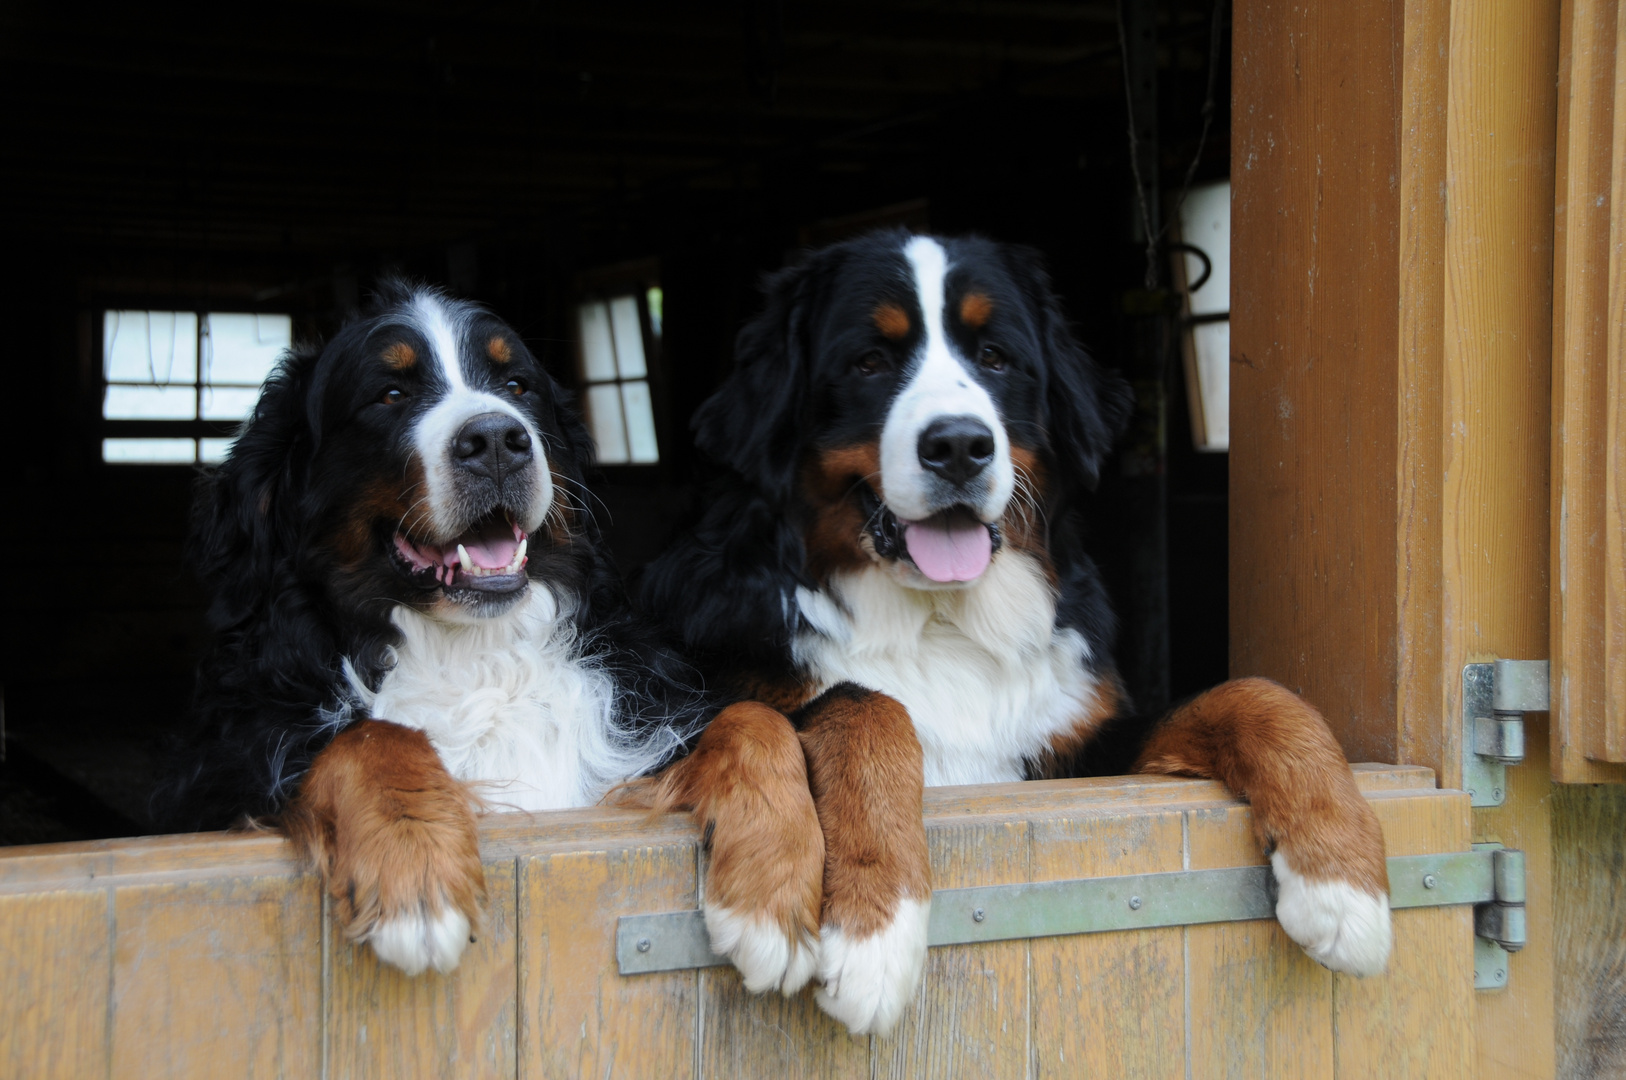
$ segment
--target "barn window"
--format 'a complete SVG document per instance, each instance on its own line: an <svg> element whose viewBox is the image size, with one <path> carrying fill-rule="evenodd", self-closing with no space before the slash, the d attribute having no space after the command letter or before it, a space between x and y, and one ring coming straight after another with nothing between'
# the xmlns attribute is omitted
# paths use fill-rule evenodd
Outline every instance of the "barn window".
<svg viewBox="0 0 1626 1080"><path fill-rule="evenodd" d="M291 317L287 314L135 310L107 310L103 316L103 461L116 464L190 464L222 461L235 436L236 427L251 413L261 385L291 341Z"/></svg>
<svg viewBox="0 0 1626 1080"><path fill-rule="evenodd" d="M578 366L584 412L597 448L597 460L604 465L650 465L660 462L651 385L651 358L658 348L661 331L663 294L659 285L583 301L577 306Z"/></svg>

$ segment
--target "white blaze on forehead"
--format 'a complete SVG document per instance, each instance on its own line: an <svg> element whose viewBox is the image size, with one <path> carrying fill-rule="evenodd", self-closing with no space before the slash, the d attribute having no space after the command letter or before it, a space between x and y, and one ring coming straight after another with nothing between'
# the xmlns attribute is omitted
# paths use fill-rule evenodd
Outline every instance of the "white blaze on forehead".
<svg viewBox="0 0 1626 1080"><path fill-rule="evenodd" d="M501 395L470 388L463 365L461 320L434 294L422 291L415 293L408 307L412 323L428 344L431 355L428 361L442 374L445 386L435 403L417 420L413 436L417 452L424 466L427 511L424 517L435 540L446 540L470 526L457 498L456 467L450 454L452 440L463 426L478 415L497 411L514 418L527 429L533 449L533 487L531 505L519 524L528 533L538 529L553 499L550 470L545 465L544 441L529 417Z"/></svg>
<svg viewBox="0 0 1626 1080"><path fill-rule="evenodd" d="M969 415L983 421L994 434L995 458L978 482L981 496L974 507L985 522L999 518L1015 486L1008 436L993 400L954 349L945 331L946 279L949 268L946 252L939 242L928 237L912 237L903 252L913 275L923 326L914 368L890 407L881 438L882 485L888 507L902 520L919 520L944 507L931 504L931 494L939 479L920 466L918 446L921 433L937 418Z"/></svg>
<svg viewBox="0 0 1626 1080"><path fill-rule="evenodd" d="M461 366L461 351L458 346L459 330L454 319L437 297L427 292L416 292L412 298L411 309L417 327L429 344L433 361L453 391L467 389L467 384Z"/></svg>

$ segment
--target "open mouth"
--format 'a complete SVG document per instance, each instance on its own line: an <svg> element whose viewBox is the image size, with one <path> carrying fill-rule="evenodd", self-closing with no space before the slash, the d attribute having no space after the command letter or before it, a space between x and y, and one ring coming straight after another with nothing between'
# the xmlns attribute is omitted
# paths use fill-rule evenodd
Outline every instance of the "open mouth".
<svg viewBox="0 0 1626 1080"><path fill-rule="evenodd" d="M928 579L941 583L968 582L980 577L1001 545L1002 539L997 523L985 523L968 507L956 505L916 521L899 520L866 485L864 489L869 534L877 554L888 559L907 558Z"/></svg>
<svg viewBox="0 0 1626 1080"><path fill-rule="evenodd" d="M400 532L394 535L394 548L408 577L418 584L427 587L432 583L446 589L467 589L490 593L512 592L526 585L528 536L506 510L498 510L486 516L448 543L438 544L415 540Z"/></svg>

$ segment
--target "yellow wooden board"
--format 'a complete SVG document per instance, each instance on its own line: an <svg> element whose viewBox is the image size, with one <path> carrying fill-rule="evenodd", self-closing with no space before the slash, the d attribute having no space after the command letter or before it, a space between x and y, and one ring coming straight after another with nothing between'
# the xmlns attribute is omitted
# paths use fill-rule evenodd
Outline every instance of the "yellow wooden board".
<svg viewBox="0 0 1626 1080"><path fill-rule="evenodd" d="M1400 912L1392 971L1369 981L1335 978L1306 958L1271 921L1094 934L932 949L922 990L891 1037L855 1039L817 1009L811 994L747 996L730 968L620 976L614 953L619 915L693 909L703 898L703 859L688 821L599 810L484 820L481 837L492 904L457 973L406 978L344 940L326 923L315 877L298 869L275 837L218 835L0 851L0 956L10 979L0 1007L0 1059L11 1076L278 1076L769 1077L1472 1076L1471 919L1467 908ZM1260 864L1247 810L1213 783L1165 778L1121 778L932 790L926 797L928 839L937 888ZM1357 781L1383 820L1392 854L1464 850L1468 834L1465 796L1436 791L1426 769L1357 766Z"/></svg>

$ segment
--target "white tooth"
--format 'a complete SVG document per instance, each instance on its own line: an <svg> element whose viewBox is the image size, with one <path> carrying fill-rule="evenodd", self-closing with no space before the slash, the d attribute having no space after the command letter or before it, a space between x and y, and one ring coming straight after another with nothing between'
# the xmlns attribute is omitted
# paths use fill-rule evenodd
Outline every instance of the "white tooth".
<svg viewBox="0 0 1626 1080"><path fill-rule="evenodd" d="M517 569L522 565L526 555L528 547L528 539L521 539L511 564L513 568Z"/></svg>
<svg viewBox="0 0 1626 1080"><path fill-rule="evenodd" d="M475 569L474 565L470 559L464 546L461 543L457 545L457 552L459 561L461 568L464 572L469 572Z"/></svg>

